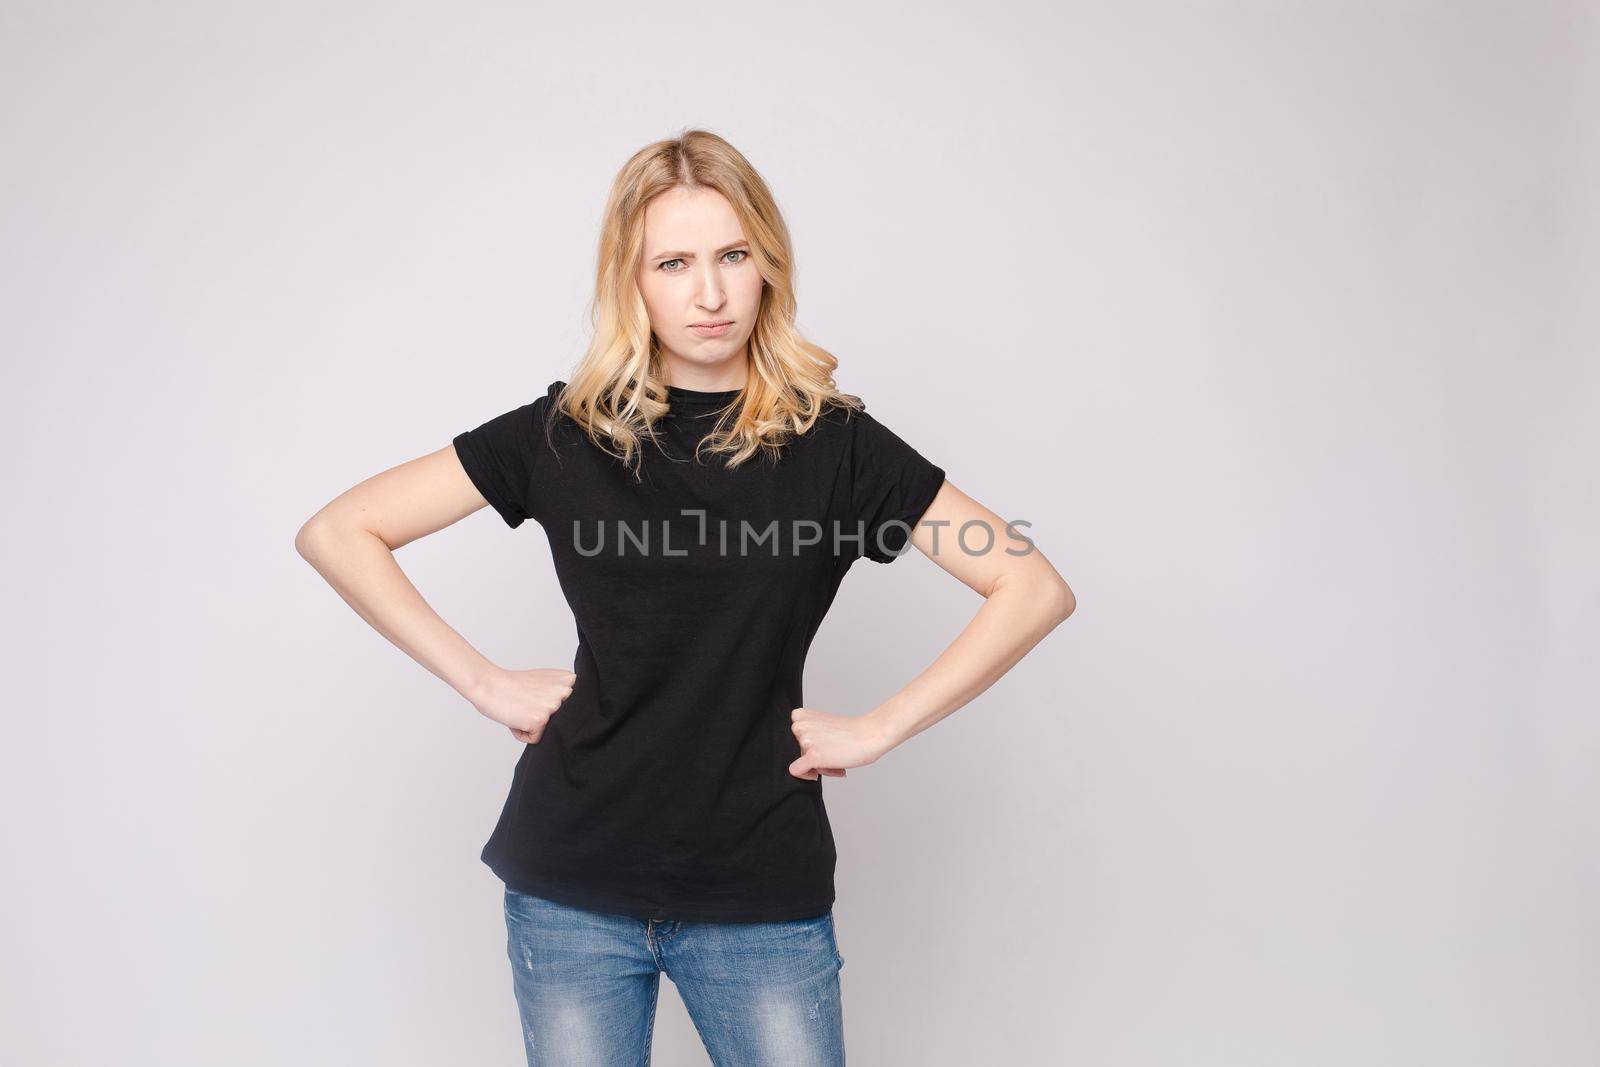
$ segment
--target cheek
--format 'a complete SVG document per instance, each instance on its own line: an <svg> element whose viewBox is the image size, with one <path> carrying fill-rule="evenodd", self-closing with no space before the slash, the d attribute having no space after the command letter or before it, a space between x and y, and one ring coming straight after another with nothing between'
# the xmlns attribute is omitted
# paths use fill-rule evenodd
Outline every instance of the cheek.
<svg viewBox="0 0 1600 1067"><path fill-rule="evenodd" d="M650 319L654 322L660 318L662 307L662 295L658 290L658 286L653 285L651 279L641 277L638 281L638 289Z"/></svg>
<svg viewBox="0 0 1600 1067"><path fill-rule="evenodd" d="M759 306L763 290L763 281L759 273L752 272L748 279L743 279L739 288L737 298L745 312L754 312Z"/></svg>

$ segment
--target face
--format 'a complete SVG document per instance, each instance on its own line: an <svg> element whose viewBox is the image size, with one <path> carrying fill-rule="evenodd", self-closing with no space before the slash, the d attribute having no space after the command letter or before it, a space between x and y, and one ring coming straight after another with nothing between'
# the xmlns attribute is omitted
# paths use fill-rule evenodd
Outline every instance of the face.
<svg viewBox="0 0 1600 1067"><path fill-rule="evenodd" d="M643 258L636 276L670 381L679 386L710 391L743 386L747 372L747 343L753 330L764 284L736 214L727 199L715 190L676 188L651 201L645 212Z"/></svg>

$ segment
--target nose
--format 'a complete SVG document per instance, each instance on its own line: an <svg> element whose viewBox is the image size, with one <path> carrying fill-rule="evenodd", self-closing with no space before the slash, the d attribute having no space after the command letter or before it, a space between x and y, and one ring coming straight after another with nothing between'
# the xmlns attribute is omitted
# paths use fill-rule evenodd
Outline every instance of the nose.
<svg viewBox="0 0 1600 1067"><path fill-rule="evenodd" d="M707 312L717 312L725 302L725 290L718 268L714 263L700 266L699 270L696 299L697 306Z"/></svg>

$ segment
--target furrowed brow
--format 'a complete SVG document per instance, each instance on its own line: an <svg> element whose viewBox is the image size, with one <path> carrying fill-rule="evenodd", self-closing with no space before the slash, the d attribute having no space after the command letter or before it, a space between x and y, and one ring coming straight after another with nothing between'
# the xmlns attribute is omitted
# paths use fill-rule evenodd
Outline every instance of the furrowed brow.
<svg viewBox="0 0 1600 1067"><path fill-rule="evenodd" d="M653 261L676 258L693 258L693 253L686 251L662 251L648 258ZM717 249L715 254L720 255L736 248L748 245L748 240L739 240Z"/></svg>

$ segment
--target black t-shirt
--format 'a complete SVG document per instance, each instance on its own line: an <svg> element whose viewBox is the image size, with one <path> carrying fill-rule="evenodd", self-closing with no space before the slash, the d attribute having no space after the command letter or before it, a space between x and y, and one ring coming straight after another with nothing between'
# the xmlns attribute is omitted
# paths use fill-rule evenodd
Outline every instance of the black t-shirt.
<svg viewBox="0 0 1600 1067"><path fill-rule="evenodd" d="M562 381L541 397L454 437L453 446L474 485L512 529L531 517L543 527L577 630L573 691L517 761L505 807L481 858L509 887L574 906L636 917L725 922L780 921L820 915L833 904L836 853L819 780L797 779L787 769L800 754L790 712L803 704L802 675L806 653L845 573L859 555L887 564L909 549L909 534L944 482L944 472L866 412L831 406L807 433L789 440L776 463L758 453L731 471L723 453L694 461L694 448L740 391L706 392L669 387L670 413L657 423L658 444L642 440L642 480L586 438L579 424L554 407Z"/></svg>

